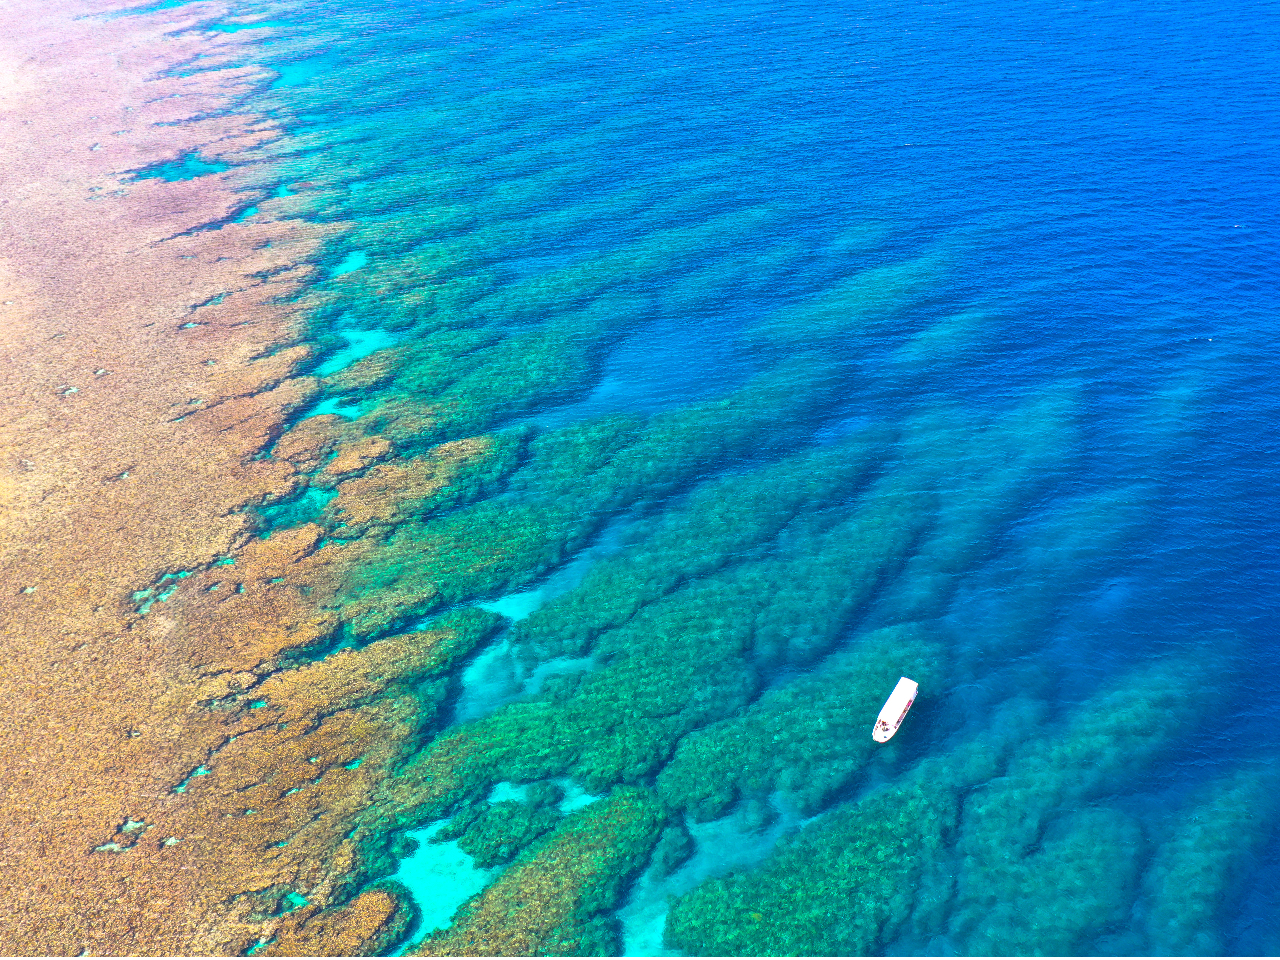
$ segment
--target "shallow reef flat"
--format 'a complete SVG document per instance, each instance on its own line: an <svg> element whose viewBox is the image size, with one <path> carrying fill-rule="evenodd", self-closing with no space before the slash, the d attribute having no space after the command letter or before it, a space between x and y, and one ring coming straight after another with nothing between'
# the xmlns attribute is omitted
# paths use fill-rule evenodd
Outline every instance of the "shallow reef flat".
<svg viewBox="0 0 1280 960"><path fill-rule="evenodd" d="M235 55L243 40L191 28L228 12L218 3L118 18L115 3L68 3L9 3L1 10L3 234L0 238L0 351L6 369L0 394L0 609L6 666L0 684L7 707L0 733L6 837L0 856L0 941L7 953L236 953L256 943L258 925L241 917L283 893L322 851L280 847L282 825L228 819L245 811L233 789L194 790L213 755L262 723L228 724L227 694L279 674L275 655L306 635L313 613L286 599L231 627L227 617L189 612L189 627L147 603L203 571L272 571L298 558L278 552L251 560L238 554L253 525L243 505L290 489L289 464L253 458L316 386L291 376L307 353L290 299L311 271L308 260L329 228L285 217L268 201L253 221L232 222L245 205L232 164L280 134L277 121L233 108L268 75ZM359 734L360 712L337 710L373 673L366 653L314 689L313 707L335 714L317 737L343 744ZM347 906L328 926L328 942L356 952L385 928L393 903L372 895ZM306 781L364 777L338 763L346 747L305 751ZM279 770L283 754L255 753L242 761L249 780ZM173 68L200 57L210 69L186 76ZM198 177L185 176L185 159L199 155ZM167 164L167 176L138 176ZM433 633L446 648L453 632Z"/></svg>

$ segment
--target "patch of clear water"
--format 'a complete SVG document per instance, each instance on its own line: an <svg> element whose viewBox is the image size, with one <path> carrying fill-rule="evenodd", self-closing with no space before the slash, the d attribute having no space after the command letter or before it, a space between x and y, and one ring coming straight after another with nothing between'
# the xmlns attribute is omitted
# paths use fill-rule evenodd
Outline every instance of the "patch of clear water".
<svg viewBox="0 0 1280 960"><path fill-rule="evenodd" d="M468 900L486 888L502 871L497 868L483 869L475 867L473 858L462 850L456 841L433 842L434 836L450 822L447 817L408 834L419 843L414 853L400 861L398 870L391 878L407 888L420 912L420 923L417 929L392 955L401 956L415 947L429 934L448 927L458 909Z"/></svg>

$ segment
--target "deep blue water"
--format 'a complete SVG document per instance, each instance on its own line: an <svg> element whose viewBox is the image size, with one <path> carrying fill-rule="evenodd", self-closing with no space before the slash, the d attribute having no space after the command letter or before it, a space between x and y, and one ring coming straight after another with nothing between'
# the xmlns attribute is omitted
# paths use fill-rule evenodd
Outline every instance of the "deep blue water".
<svg viewBox="0 0 1280 960"><path fill-rule="evenodd" d="M921 623L948 656L887 759L784 828L703 836L698 870L658 892L680 894L734 865L715 852L746 843L765 859L781 831L807 833L929 757L960 756L1020 694L1039 704L1023 749L1051 749L1115 687L1145 696L1140 671L1162 664L1203 677L1177 698L1185 707L1149 752L1100 764L1099 786L1047 800L1025 876L992 880L1078 926L1038 941L1033 928L964 891L982 884L984 829L962 817L939 857L963 876L934 914L912 905L868 942L870 951L974 953L1067 947L1067 952L1276 952L1280 947L1280 809L1258 764L1275 764L1280 733L1280 655L1276 654L1280 462L1276 279L1280 276L1280 6L1268 2L938 3L384 2L310 0L274 16L258 53L281 77L249 106L277 113L290 129L265 177L312 184L294 212L350 226L326 253L314 334L332 352L338 331L391 331L376 344L435 344L458 330L480 338L441 356L416 402L462 396L481 412L442 426L435 441L529 425L546 437L622 412L649 421L723 398L741 406L764 379L777 386L777 412L743 449L598 510L611 523L638 513L656 525L703 485L840 445L864 429L892 434L872 473L840 496L797 508L796 532L750 548L800 569L807 554L823 566L820 531L899 481L931 519L880 569L878 586L819 655L761 660L753 692L722 712L738 718L765 693L814 676L814 665L890 623ZM506 593L570 596L599 556L648 556L644 523L560 569L550 561L464 600L491 603ZM1119 848L1134 872L1108 899L1082 906L1055 878ZM494 649L469 670L465 699L477 715L504 709L518 684ZM1101 810L1125 823L1122 841L1081 842L1050 864L1033 860L1055 836L1090 837L1083 813ZM1214 821L1176 882L1161 879L1181 833ZM1234 775L1250 781L1230 814L1212 804ZM1070 782L1108 735L1051 774ZM792 941L801 952L847 949L852 940ZM1151 918L1173 912L1191 929L1161 934ZM599 532L562 537L570 557ZM807 774L803 757L772 785ZM656 770L622 781L662 783ZM957 796L997 789L968 782Z"/></svg>

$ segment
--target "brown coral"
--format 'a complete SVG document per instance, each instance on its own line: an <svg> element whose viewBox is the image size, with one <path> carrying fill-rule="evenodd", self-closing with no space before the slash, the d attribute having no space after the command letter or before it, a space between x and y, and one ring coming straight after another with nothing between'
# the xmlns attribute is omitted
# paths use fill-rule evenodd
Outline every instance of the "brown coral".
<svg viewBox="0 0 1280 960"><path fill-rule="evenodd" d="M261 457L316 387L295 368L307 355L288 298L310 274L306 263L325 229L278 216L285 202L264 201L254 219L203 230L242 205L233 171L184 181L132 180L127 172L190 153L231 158L279 134L271 121L223 109L264 78L257 69L225 68L177 78L163 68L199 55L230 63L237 39L183 28L224 12L216 3L117 19L82 18L116 5L103 0L56 4L17 0L0 10L0 218L0 356L10 374L0 382L0 589L6 720L0 727L0 802L6 815L6 841L0 849L0 942L6 953L237 953L264 942L277 952L366 952L385 944L404 917L389 893L371 890L343 904L338 886L357 865L350 827L407 738L429 715L404 683L441 666L455 634L438 631L397 636L289 671L281 653L326 642L337 625L333 595L346 555L313 525L257 540L246 505L287 497L329 455L331 475L365 469L388 451L385 441L356 439L329 421L293 432L276 457ZM276 906L286 890L307 904L290 912Z"/></svg>
<svg viewBox="0 0 1280 960"><path fill-rule="evenodd" d="M466 463L484 457L492 447L488 438L477 437L437 445L427 456L375 466L362 476L347 480L339 486L337 498L330 504L329 510L349 528L358 529L375 524L391 524L411 516L425 505L453 480Z"/></svg>

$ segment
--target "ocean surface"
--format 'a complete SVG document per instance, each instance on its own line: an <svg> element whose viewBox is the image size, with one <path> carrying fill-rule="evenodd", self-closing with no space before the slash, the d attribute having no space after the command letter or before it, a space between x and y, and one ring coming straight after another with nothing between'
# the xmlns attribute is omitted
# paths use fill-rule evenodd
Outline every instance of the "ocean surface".
<svg viewBox="0 0 1280 960"><path fill-rule="evenodd" d="M437 738L461 732L490 747L466 794L395 828L421 841L395 865L422 914L409 948L595 799L636 787L662 805L665 827L657 844L641 844L593 909L583 949L696 954L1280 953L1280 555L1280 335L1280 6L1270 2L735 2L404 2L231 3L238 17L266 18L246 54L276 75L243 106L278 117L289 133L242 169L249 204L291 196L296 215L340 225L304 298L324 394L297 419L337 413L355 433L386 435L406 464L432 457L440 444L482 436L492 455L449 495L401 513L348 589L375 613L349 622L346 644L478 607L502 624L454 680L447 707L407 762L431 762ZM319 484L293 502L263 507L264 529L317 519L340 541L354 534ZM871 743L870 723L901 673L920 681L919 701L889 746ZM250 29L235 17L205 26L234 33Z"/></svg>

